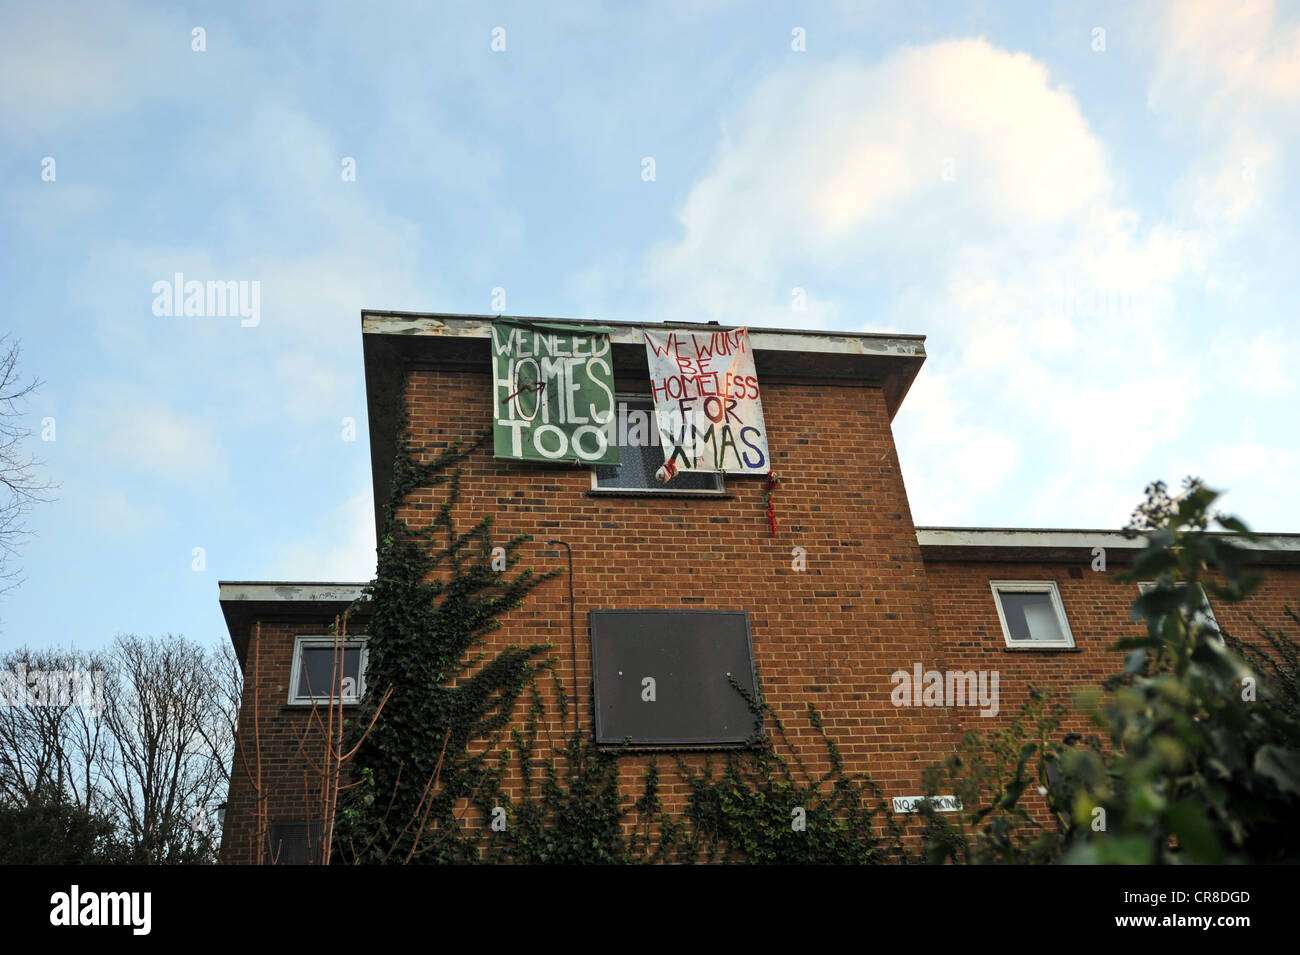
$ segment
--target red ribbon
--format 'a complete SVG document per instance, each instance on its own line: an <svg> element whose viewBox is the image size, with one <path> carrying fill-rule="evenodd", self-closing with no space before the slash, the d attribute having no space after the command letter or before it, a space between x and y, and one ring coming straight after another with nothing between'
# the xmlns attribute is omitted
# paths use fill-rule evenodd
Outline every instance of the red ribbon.
<svg viewBox="0 0 1300 955"><path fill-rule="evenodd" d="M775 490L781 483L773 471L768 471L767 480L765 486L767 506L766 513L770 531L770 536L776 536L776 519L773 500Z"/></svg>

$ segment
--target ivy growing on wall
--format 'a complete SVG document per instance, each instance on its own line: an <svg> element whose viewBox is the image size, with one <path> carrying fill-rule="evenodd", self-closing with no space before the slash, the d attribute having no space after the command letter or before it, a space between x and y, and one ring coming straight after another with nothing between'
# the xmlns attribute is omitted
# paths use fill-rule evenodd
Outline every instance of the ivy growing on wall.
<svg viewBox="0 0 1300 955"><path fill-rule="evenodd" d="M467 531L457 531L452 511L459 498L460 463L485 443L486 434L467 447L455 443L424 463L424 451L412 448L404 419L379 553L377 577L363 593L371 614L368 629L368 685L381 692L391 686L391 695L374 725L361 742L355 762L359 784L351 793L340 826L340 852L346 859L369 862L458 862L478 860L473 841L460 838L456 811L494 789L500 772L490 759L491 744L507 730L515 703L549 662L544 645L512 646L490 657L476 650L486 634L500 627L499 617L518 606L530 591L559 571L536 574L529 568L513 573L524 535L505 543L505 574L491 569L492 518L486 515ZM412 528L399 513L414 491L446 485L447 493L430 524ZM382 692L370 693L354 726L367 726Z"/></svg>
<svg viewBox="0 0 1300 955"><path fill-rule="evenodd" d="M505 572L492 568L492 517L484 516L465 533L455 527L462 464L484 446L490 434L437 451L414 446L404 417L375 579L365 590L368 624L367 700L352 725L356 750L353 787L343 801L334 856L337 861L372 863L430 862L617 863L721 861L776 862L880 862L902 856L901 835L877 787L867 777L846 774L839 752L811 706L810 719L822 736L830 769L815 775L793 749L781 723L760 698L747 698L756 719L756 732L749 748L707 758L701 770L677 756L673 767L689 788L684 812L674 816L663 809L660 760L650 759L636 797L620 789L619 750L597 746L590 733L574 732L554 741L547 728L564 725L570 702L547 645L512 646L492 654L483 649L483 638L536 587L563 571L518 570L525 534L505 542ZM440 487L446 493L428 525L413 528L400 514L416 492ZM558 723L547 718L545 682L558 700ZM503 785L511 773L523 783L512 793ZM390 687L391 693L376 719L376 703ZM776 734L757 732L766 720Z"/></svg>
<svg viewBox="0 0 1300 955"><path fill-rule="evenodd" d="M518 568L527 535L509 539L494 569L491 516L460 532L455 522L462 464L482 449L488 436L437 451L413 446L404 420L375 579L367 588L370 691L351 730L358 752L336 830L335 860L364 862L652 863L656 862L855 863L910 861L898 822L869 776L847 774L838 749L811 705L808 714L826 752L826 772L812 772L761 695L744 694L756 721L749 747L689 761L681 754L649 759L635 796L620 786L622 749L597 746L590 733L564 731L571 704L548 645L511 646L489 653L483 639L538 586L562 572ZM1148 633L1115 646L1126 655L1122 673L1077 701L1101 733L1085 741L1058 734L1065 711L1048 693L1036 693L1021 716L992 737L969 733L951 757L925 774L928 794L952 787L965 807L949 819L922 805L921 860L933 862L1151 862L1294 861L1298 854L1291 819L1300 796L1300 728L1295 701L1295 644L1281 634L1267 640L1275 656L1221 636L1198 615L1205 589L1224 602L1239 602L1259 584L1238 546L1205 532L1215 494L1193 481L1177 500L1155 484L1137 516L1149 543L1120 583L1155 578L1158 585L1133 604ZM400 515L416 493L445 489L429 523L412 527ZM661 764L687 787L684 810L674 815L663 808ZM1045 797L1052 822L1041 826L1022 802L1031 790ZM1242 522L1219 515L1222 528L1250 538Z"/></svg>
<svg viewBox="0 0 1300 955"><path fill-rule="evenodd" d="M905 860L902 830L891 813L880 788L865 774L847 774L838 747L825 731L817 708L808 704L809 719L826 749L830 768L818 776L811 771L789 740L782 722L761 699L749 699L755 716L773 725L781 745L792 754L787 758L771 743L758 745L750 752L728 755L716 779L711 759L702 772L694 772L679 756L677 768L691 789L685 815L689 823L678 860L797 864L870 864Z"/></svg>

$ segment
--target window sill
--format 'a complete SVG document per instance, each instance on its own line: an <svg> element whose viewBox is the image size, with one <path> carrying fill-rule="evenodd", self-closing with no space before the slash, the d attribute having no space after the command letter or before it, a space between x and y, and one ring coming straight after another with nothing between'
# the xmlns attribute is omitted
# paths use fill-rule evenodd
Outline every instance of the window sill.
<svg viewBox="0 0 1300 955"><path fill-rule="evenodd" d="M732 752L763 749L764 741L754 742L750 741L711 743L616 743L595 741L597 749L600 753L614 756L638 756L659 753L688 752Z"/></svg>
<svg viewBox="0 0 1300 955"><path fill-rule="evenodd" d="M330 701L321 700L316 702L317 710L322 711L327 710L333 705L346 710L351 710L359 708L363 701L340 702L335 701L332 705ZM281 712L310 712L312 708L312 702L295 702L281 705Z"/></svg>
<svg viewBox="0 0 1300 955"><path fill-rule="evenodd" d="M736 498L736 494L725 491L703 491L643 490L603 489L593 489L585 492L588 497L661 497L688 498L717 499L723 500Z"/></svg>
<svg viewBox="0 0 1300 955"><path fill-rule="evenodd" d="M1082 652L1082 648L1077 646L1065 647L1063 646L1051 647L1015 646L1013 647L1004 647L1004 652L1017 653L1075 653Z"/></svg>

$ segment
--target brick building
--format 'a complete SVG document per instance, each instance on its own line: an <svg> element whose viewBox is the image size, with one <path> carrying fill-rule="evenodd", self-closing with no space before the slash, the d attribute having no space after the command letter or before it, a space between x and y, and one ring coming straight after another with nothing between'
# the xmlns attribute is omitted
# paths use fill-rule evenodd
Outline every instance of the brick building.
<svg viewBox="0 0 1300 955"><path fill-rule="evenodd" d="M1141 544L1113 531L914 527L890 425L925 357L922 336L757 329L748 334L767 432L762 474L684 474L662 485L652 475L664 454L623 445L620 466L511 460L482 447L463 465L461 524L490 512L501 537L531 534L529 564L542 570L565 565L571 547L576 657L571 660L569 587L561 576L536 589L490 638L490 647L553 641L566 679L576 675L580 726L605 738L636 736L645 749L619 758L622 778L633 797L650 752L663 748L702 759L694 750L728 746L735 731L710 694L678 673L658 683L662 700L682 689L682 705L654 710L632 705L639 687L621 682L620 659L653 666L629 650L675 633L679 643L653 652L688 654L682 668L708 671L753 662L767 699L816 770L823 752L805 711L813 701L852 772L867 771L890 797L918 796L921 770L948 754L966 726L994 727L1014 715L1035 682L1070 688L1094 683L1117 670L1114 640L1141 632L1128 613L1138 590L1112 581ZM271 834L290 862L307 824L303 745L311 680L333 643L316 642L362 587L354 583L221 583L221 605L246 678L222 849L223 862L255 859L255 779L260 779ZM406 410L415 442L436 445L470 439L492 423L501 382L493 369L493 318L367 311L361 316L376 510L387 500L401 414L401 382L409 376ZM1225 629L1249 637L1255 623L1282 628L1285 606L1300 607L1300 535L1270 535L1253 547L1270 577L1246 605L1207 608ZM652 405L644 326L604 322L624 444L623 419ZM972 698L954 706L896 705L897 674L930 671L997 674L996 704L977 699L985 684L969 682ZM412 524L428 521L443 494L419 490L402 515ZM777 534L769 533L765 486L769 468L781 479L774 493ZM711 324L665 323L652 331L706 334L720 330ZM685 800L685 788L665 778L663 796L669 809ZM358 638L348 663L360 680L365 644ZM1106 570L1094 570L1098 548L1105 548ZM353 636L364 634L364 618L353 620Z"/></svg>

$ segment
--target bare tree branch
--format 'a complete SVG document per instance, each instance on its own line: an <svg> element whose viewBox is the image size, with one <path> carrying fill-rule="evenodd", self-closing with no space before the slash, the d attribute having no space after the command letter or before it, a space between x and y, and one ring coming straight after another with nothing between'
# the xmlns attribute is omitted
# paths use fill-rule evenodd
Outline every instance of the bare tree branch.
<svg viewBox="0 0 1300 955"><path fill-rule="evenodd" d="M33 379L24 383L19 371L21 347L6 336L0 337L0 582L0 594L20 583L17 570L13 565L20 542L30 535L26 525L26 516L33 504L49 500L48 493L58 486L38 477L38 470L42 463L24 451L24 443L31 433L19 424L24 412L27 400L43 382Z"/></svg>

